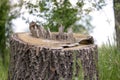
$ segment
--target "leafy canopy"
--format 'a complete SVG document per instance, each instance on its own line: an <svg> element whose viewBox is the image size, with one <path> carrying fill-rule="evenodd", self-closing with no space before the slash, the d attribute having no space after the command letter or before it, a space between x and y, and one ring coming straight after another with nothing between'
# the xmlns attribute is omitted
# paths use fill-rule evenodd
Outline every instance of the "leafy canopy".
<svg viewBox="0 0 120 80"><path fill-rule="evenodd" d="M77 0L75 4L72 3L72 1L75 2L72 0L36 0L35 3L34 3L30 1L27 1L23 3L25 4L27 11L28 9L29 13L40 18L38 19L42 19L41 18L45 21L42 22L42 21L37 22L39 23L46 27L51 27L49 28L53 31L57 31L58 27L62 24L65 28L65 32L68 27L75 26L72 28L78 27L76 26L83 27L79 22L79 21L88 15L91 11L96 9L98 10L102 8L103 5L104 7L104 0ZM85 22L84 22L84 23L88 24ZM76 24L77 22L77 26Z"/></svg>

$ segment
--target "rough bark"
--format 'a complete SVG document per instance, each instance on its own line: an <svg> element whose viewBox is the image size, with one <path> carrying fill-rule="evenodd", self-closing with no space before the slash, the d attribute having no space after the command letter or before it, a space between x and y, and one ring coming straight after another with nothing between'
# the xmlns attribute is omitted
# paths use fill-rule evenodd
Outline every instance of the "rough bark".
<svg viewBox="0 0 120 80"><path fill-rule="evenodd" d="M58 46L53 47L51 47L55 45L45 46L47 45L43 46L41 42L37 42L41 44L34 44L31 40L31 44L28 38L28 42L19 37L18 34L15 34L11 36L10 41L10 49L11 47L10 61L9 76L8 80L72 80L72 77L75 75L77 78L79 72L84 74L83 78L85 79L83 80L98 80L98 71L97 67L98 57L97 46L93 44L79 44L78 46L66 47L68 48L61 47L63 48L58 48ZM73 67L75 63L76 64L75 68L77 69L75 71ZM37 40L37 39L33 37L32 37L36 42ZM22 33L20 34L24 34L26 33ZM81 63L77 62L80 61ZM59 43L62 44L62 43L63 42ZM80 66L81 64L82 66L82 67ZM27 33L26 35L28 35ZM51 45L51 42L50 43Z"/></svg>
<svg viewBox="0 0 120 80"><path fill-rule="evenodd" d="M118 49L120 49L120 0L113 0L114 9L115 23L115 27L116 37L116 41Z"/></svg>

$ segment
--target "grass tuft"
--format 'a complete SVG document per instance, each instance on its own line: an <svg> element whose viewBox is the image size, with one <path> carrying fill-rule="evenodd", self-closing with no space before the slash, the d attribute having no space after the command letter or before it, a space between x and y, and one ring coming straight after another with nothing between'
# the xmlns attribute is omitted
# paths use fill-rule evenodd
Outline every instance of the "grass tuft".
<svg viewBox="0 0 120 80"><path fill-rule="evenodd" d="M0 80L7 80L8 74L8 67L3 66L2 61L0 58Z"/></svg>
<svg viewBox="0 0 120 80"><path fill-rule="evenodd" d="M120 51L118 51L117 47L113 45L109 44L105 44L107 45L103 45L100 49L99 47L99 61L98 59L99 63L98 61L99 69L99 76L100 80L120 80Z"/></svg>

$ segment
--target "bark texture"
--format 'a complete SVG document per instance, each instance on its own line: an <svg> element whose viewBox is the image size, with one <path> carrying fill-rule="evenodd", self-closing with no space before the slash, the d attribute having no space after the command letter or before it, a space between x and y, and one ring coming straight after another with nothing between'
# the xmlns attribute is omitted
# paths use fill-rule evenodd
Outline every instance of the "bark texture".
<svg viewBox="0 0 120 80"><path fill-rule="evenodd" d="M83 73L83 79L86 80L98 80L98 68L97 70L98 55L97 46L93 44L83 45L76 46L69 48L59 48L61 49L55 48L47 47L39 45L31 44L20 39L18 35L17 37L17 34L15 34L11 36L10 41L11 54L9 55L11 56L10 61L9 75L8 80L72 80L72 77L75 76L79 76L79 73ZM75 65L76 65L74 68L72 67Z"/></svg>
<svg viewBox="0 0 120 80"><path fill-rule="evenodd" d="M115 27L116 37L116 41L118 49L120 50L120 0L113 0L114 9L115 23Z"/></svg>

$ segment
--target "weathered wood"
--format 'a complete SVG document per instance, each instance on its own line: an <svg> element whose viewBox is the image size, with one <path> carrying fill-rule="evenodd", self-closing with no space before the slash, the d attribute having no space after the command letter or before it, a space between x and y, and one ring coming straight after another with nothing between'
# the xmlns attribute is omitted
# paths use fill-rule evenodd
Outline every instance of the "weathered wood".
<svg viewBox="0 0 120 80"><path fill-rule="evenodd" d="M68 45L68 47L72 45L73 46L75 46L77 44L93 44L94 42L93 38L90 36L83 38L81 39L80 37L77 41L75 38L73 34L72 28L68 28L67 31L67 33L64 32L64 27L61 25L58 30L58 33L56 34L51 33L50 29L48 27L46 31L44 28L44 27L38 25L34 22L31 22L29 27L30 29L30 31L32 35L33 36L37 38L42 38L46 39L50 40L48 39L53 40L57 40L66 42L66 41L72 44ZM67 47L66 44L65 46Z"/></svg>
<svg viewBox="0 0 120 80"><path fill-rule="evenodd" d="M38 32L39 28L38 30L39 27L36 23L32 21L29 26L30 31L32 34L32 36L37 37L39 37L39 30Z"/></svg>
<svg viewBox="0 0 120 80"><path fill-rule="evenodd" d="M59 28L59 29L58 33L59 31L58 36L58 40L64 40L65 36L64 38L64 27L61 25Z"/></svg>
<svg viewBox="0 0 120 80"><path fill-rule="evenodd" d="M32 37L29 33L19 33L11 36L10 41L10 48L11 50L10 59L11 57L10 61L9 76L8 80L63 80L72 80L73 75L75 74L76 78L79 74L78 73L80 72L84 74L83 78L85 79L83 80L98 80L98 71L97 67L98 57L97 46L91 43L82 44L74 43L67 43L60 41L56 41L50 40L46 41L46 39ZM89 40L91 41L94 39L90 37L85 37L77 38L81 36L72 35L76 38L76 40L80 41L81 38L81 43L86 42L90 42L85 40ZM76 72L73 68L74 64L76 64ZM59 48L64 45L67 45L71 47L65 47ZM53 33L51 34L58 35L58 33L57 33ZM81 63L77 62L80 61ZM80 65L82 65L82 68L81 67ZM82 71L80 70L82 69ZM89 39L86 39L87 38Z"/></svg>
<svg viewBox="0 0 120 80"><path fill-rule="evenodd" d="M72 28L68 28L67 31L68 39L66 39L71 41L69 42L75 42L75 39L73 35L73 31Z"/></svg>
<svg viewBox="0 0 120 80"><path fill-rule="evenodd" d="M66 34L64 31L64 27L61 25L59 28L59 33L51 32L49 28L48 27L46 31L44 28L44 27L38 25L34 22L31 22L29 26L31 34L30 36L30 33L20 33L12 35L10 39L11 57L10 63L9 76L8 80L62 80L60 79L67 80L72 80L73 75L77 77L79 72L84 74L84 80L98 80L98 73L97 66L98 58L97 47L98 46L94 45L94 41L92 36L85 36L81 35L73 34L72 28L68 28L68 30ZM74 68L72 67L75 65L76 65ZM74 69L75 67L75 71Z"/></svg>
<svg viewBox="0 0 120 80"><path fill-rule="evenodd" d="M52 39L52 34L49 28L50 27L47 27L46 34L46 38L48 39Z"/></svg>

